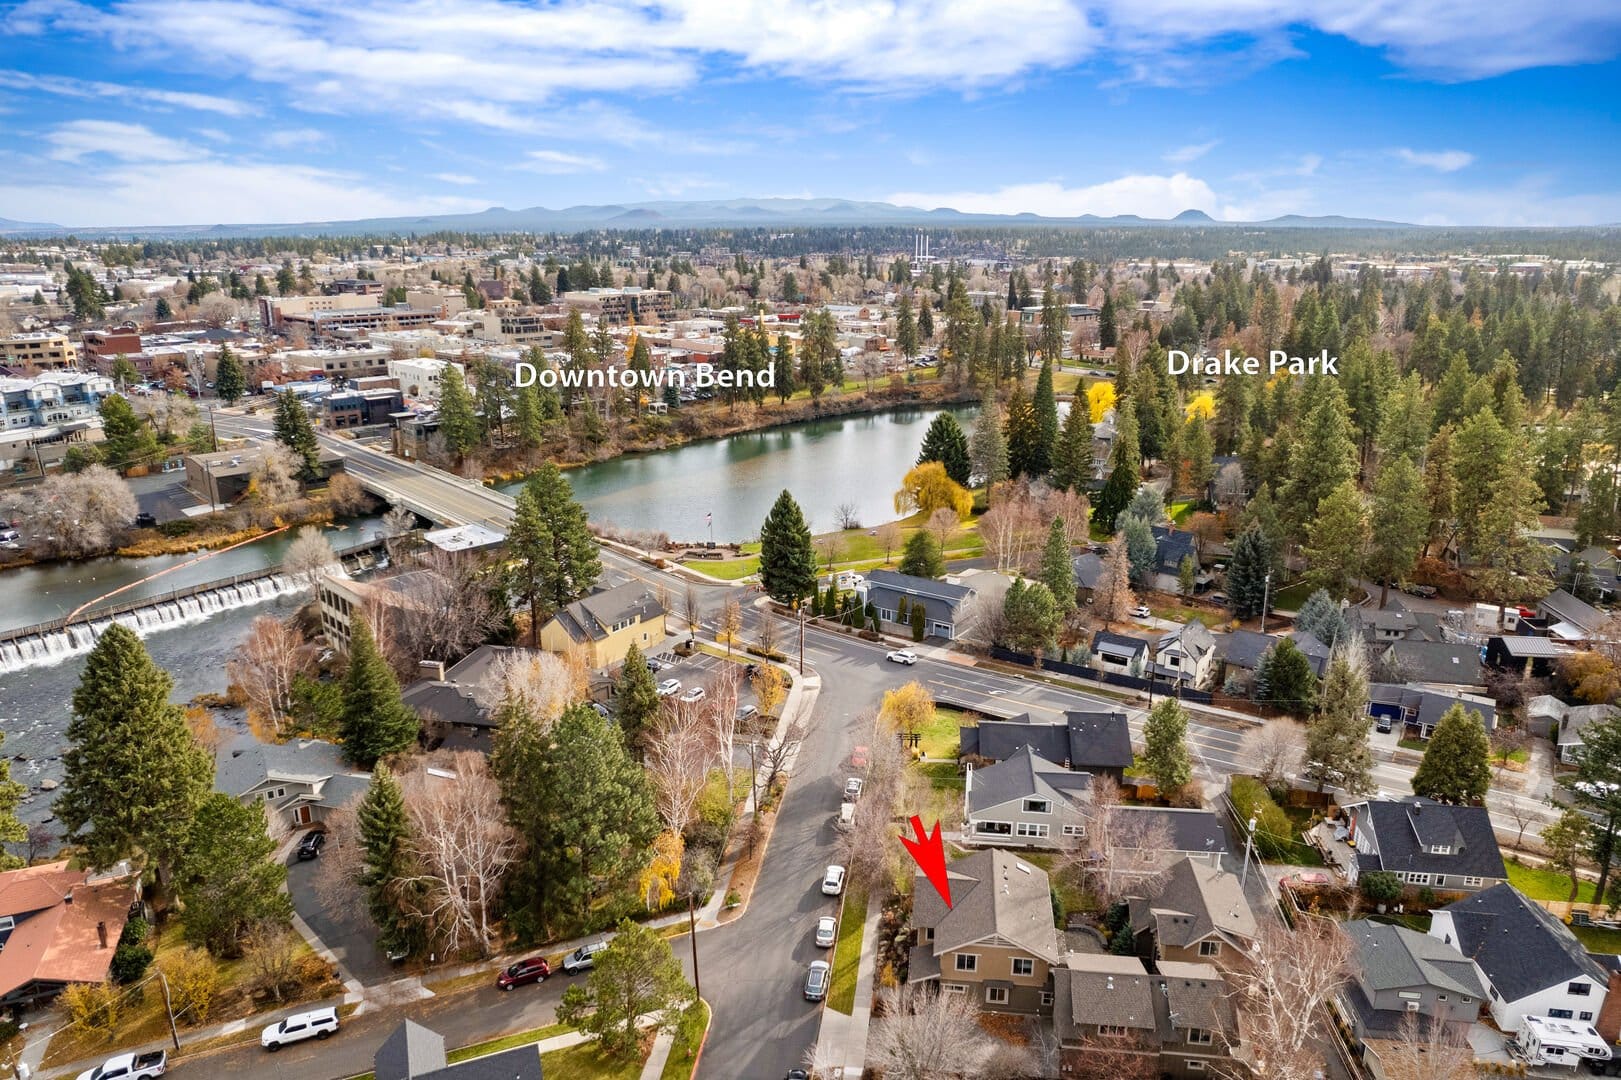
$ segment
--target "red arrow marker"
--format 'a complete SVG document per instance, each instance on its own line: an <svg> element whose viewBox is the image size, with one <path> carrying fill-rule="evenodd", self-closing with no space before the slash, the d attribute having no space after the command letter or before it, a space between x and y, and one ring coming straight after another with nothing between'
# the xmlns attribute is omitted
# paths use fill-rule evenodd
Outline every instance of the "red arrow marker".
<svg viewBox="0 0 1621 1080"><path fill-rule="evenodd" d="M916 839L910 839L903 835L898 838L949 909L952 905L945 855L938 820L934 825L932 833L925 834L919 816L912 816L910 823Z"/></svg>

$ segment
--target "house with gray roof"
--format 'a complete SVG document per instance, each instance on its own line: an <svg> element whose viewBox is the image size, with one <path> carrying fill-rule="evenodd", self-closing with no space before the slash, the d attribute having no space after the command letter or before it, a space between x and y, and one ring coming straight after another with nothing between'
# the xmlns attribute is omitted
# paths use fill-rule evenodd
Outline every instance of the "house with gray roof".
<svg viewBox="0 0 1621 1080"><path fill-rule="evenodd" d="M1607 704L1575 705L1564 702L1551 695L1541 695L1530 700L1527 710L1528 720L1543 722L1539 726L1542 731L1553 730L1557 742L1559 760L1567 765L1577 763L1585 746L1582 733L1591 724L1607 719L1616 713L1615 706Z"/></svg>
<svg viewBox="0 0 1621 1080"><path fill-rule="evenodd" d="M1506 880L1507 873L1488 811L1484 807L1454 806L1415 796L1400 800L1376 799L1347 805L1344 811L1350 823L1350 839L1356 850L1355 864L1347 868L1353 884L1360 874L1376 871L1393 872L1405 885L1454 892L1471 892L1490 888Z"/></svg>
<svg viewBox="0 0 1621 1080"><path fill-rule="evenodd" d="M882 621L898 624L906 624L911 616L901 618L901 603L904 598L907 611L921 605L924 611L924 629L926 635L951 640L964 629L963 608L967 601L975 595L975 590L967 586L879 569L867 572L864 588L865 601L873 605Z"/></svg>
<svg viewBox="0 0 1621 1080"><path fill-rule="evenodd" d="M1403 639L1392 642L1376 655L1378 662L1383 668L1387 681L1431 687L1448 691L1484 689L1484 673L1479 645L1438 641L1420 641Z"/></svg>
<svg viewBox="0 0 1621 1080"><path fill-rule="evenodd" d="M1581 600L1562 587L1551 593L1538 604L1537 612L1539 617L1546 620L1548 636L1558 641L1571 642L1599 640L1605 636L1609 616Z"/></svg>
<svg viewBox="0 0 1621 1080"><path fill-rule="evenodd" d="M1457 1031L1466 1031L1478 1015L1486 993L1473 964L1452 945L1408 927L1361 918L1342 924L1355 949L1354 981L1343 989L1337 1005L1358 1039L1397 1037L1408 1017L1416 1014L1423 1022L1443 1025Z"/></svg>
<svg viewBox="0 0 1621 1080"><path fill-rule="evenodd" d="M562 653L577 649L583 651L589 667L608 668L621 662L633 644L645 653L662 644L666 634L666 611L644 582L633 580L622 585L597 591L566 605L540 628L539 645L549 652Z"/></svg>
<svg viewBox="0 0 1621 1080"><path fill-rule="evenodd" d="M1110 777L1119 782L1123 780L1124 770L1134 762L1128 716L1125 712L1068 711L1062 720L1036 722L1027 714L1015 719L982 719L975 725L960 727L959 758L995 762L1007 759L1024 747L1029 747L1046 760L1074 771Z"/></svg>
<svg viewBox="0 0 1621 1080"><path fill-rule="evenodd" d="M1461 705L1466 712L1475 714L1488 732L1494 731L1496 724L1495 704L1491 699L1463 693L1426 689L1399 684L1369 683L1369 700L1367 711L1379 724L1382 731L1399 725L1409 737L1428 739L1444 714L1455 705Z"/></svg>
<svg viewBox="0 0 1621 1080"><path fill-rule="evenodd" d="M976 770L970 763L965 771L963 831L965 842L1013 847L1055 848L1085 836L1085 817L1090 801L1091 774L1074 772L1049 761L1026 745L1004 760Z"/></svg>
<svg viewBox="0 0 1621 1080"><path fill-rule="evenodd" d="M1148 673L1150 643L1143 639L1108 631L1099 631L1093 637L1089 654L1091 666L1097 670L1141 678Z"/></svg>
<svg viewBox="0 0 1621 1080"><path fill-rule="evenodd" d="M1226 964L1245 954L1257 935L1257 924L1236 875L1208 862L1184 858L1174 865L1152 894L1128 897L1128 911L1139 954L1160 961Z"/></svg>
<svg viewBox="0 0 1621 1080"><path fill-rule="evenodd" d="M1433 612L1408 610L1399 598L1393 596L1384 608L1351 606L1345 612L1354 632L1360 632L1376 654L1383 645L1399 640L1416 641L1445 641L1442 633L1440 616Z"/></svg>
<svg viewBox="0 0 1621 1080"><path fill-rule="evenodd" d="M1189 688L1201 690L1210 686L1214 678L1216 665L1215 636L1196 618L1160 636L1155 647L1153 665L1156 675Z"/></svg>
<svg viewBox="0 0 1621 1080"><path fill-rule="evenodd" d="M1089 599L1097 588L1103 572L1103 561L1100 555L1092 550L1072 557L1071 564L1079 599Z"/></svg>
<svg viewBox="0 0 1621 1080"><path fill-rule="evenodd" d="M534 1045L521 1046L466 1060L453 1065L448 1063L443 1036L410 1020L404 1020L375 1051L373 1074L377 1080L544 1080L539 1052Z"/></svg>
<svg viewBox="0 0 1621 1080"><path fill-rule="evenodd" d="M1221 684L1234 692L1247 693L1253 688L1255 673L1265 655L1273 649L1281 637L1288 637L1305 656L1312 670L1319 678L1324 674L1333 651L1308 631L1293 631L1285 635L1275 636L1240 629L1214 636L1214 667L1219 667Z"/></svg>
<svg viewBox="0 0 1621 1080"><path fill-rule="evenodd" d="M1485 663L1492 668L1517 672L1524 678L1540 678L1553 676L1558 662L1575 651L1572 646L1544 637L1519 634L1508 634L1488 637L1485 653Z"/></svg>
<svg viewBox="0 0 1621 1080"><path fill-rule="evenodd" d="M1451 945L1471 961L1482 984L1493 1021L1504 1031L1516 1031L1523 1016L1534 1015L1592 1024L1599 1015L1609 988L1609 971L1593 957L1558 917L1504 882L1433 912L1429 935Z"/></svg>
<svg viewBox="0 0 1621 1080"><path fill-rule="evenodd" d="M370 783L370 774L346 764L340 746L317 739L296 739L283 743L264 743L246 732L223 743L216 752L214 790L230 795L244 805L263 804L273 833L280 830L295 831L324 823L331 813L362 797Z"/></svg>
<svg viewBox="0 0 1621 1080"><path fill-rule="evenodd" d="M1051 969L1061 961L1060 941L1054 921L1048 874L1011 852L992 847L947 864L952 904L949 909L921 872L915 878L908 982L937 981L942 992L967 993L986 1010L1028 1014L1048 1014L1052 1005Z"/></svg>
<svg viewBox="0 0 1621 1080"><path fill-rule="evenodd" d="M437 738L440 744L458 748L488 750L488 736L495 727L494 708L502 696L502 668L511 659L525 654L530 650L507 646L483 645L449 668L441 662L425 662L418 667L423 676L407 686L402 693L402 700L417 713L428 731L438 724Z"/></svg>
<svg viewBox="0 0 1621 1080"><path fill-rule="evenodd" d="M1141 957L1072 953L1066 955L1064 966L1054 971L1054 1029L1062 1050L1061 1075L1095 1075L1098 1051L1106 1047L1112 1062L1128 1058L1142 1058L1141 1071L1125 1065L1117 1071L1125 1075L1151 1074L1181 1078L1210 1075L1218 1065L1230 1067L1246 1057L1235 1010L1221 972L1211 964L1164 961L1150 974Z"/></svg>

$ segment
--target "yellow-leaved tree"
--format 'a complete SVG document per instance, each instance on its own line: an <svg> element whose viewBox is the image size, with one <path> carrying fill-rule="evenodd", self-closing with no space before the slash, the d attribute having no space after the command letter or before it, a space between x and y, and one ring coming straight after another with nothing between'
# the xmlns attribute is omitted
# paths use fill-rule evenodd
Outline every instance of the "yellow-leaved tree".
<svg viewBox="0 0 1621 1080"><path fill-rule="evenodd" d="M1196 417L1210 419L1214 414L1215 408L1214 395L1208 391L1201 391L1193 396L1187 403L1185 407L1185 418L1190 421Z"/></svg>
<svg viewBox="0 0 1621 1080"><path fill-rule="evenodd" d="M880 719L897 733L921 732L927 729L935 720L936 706L930 693L920 682L912 681L899 688L885 692L880 709Z"/></svg>
<svg viewBox="0 0 1621 1080"><path fill-rule="evenodd" d="M902 487L894 496L894 506L897 513L906 514L921 512L926 516L941 508L951 509L960 519L965 518L972 512L973 499L971 494L947 475L944 464L937 461L930 461L913 467L903 479Z"/></svg>
<svg viewBox="0 0 1621 1080"><path fill-rule="evenodd" d="M671 902L675 896L674 888L681 871L684 849L684 841L681 833L671 830L667 830L658 834L653 843L653 858L642 873L640 881L643 898L649 910L658 910Z"/></svg>
<svg viewBox="0 0 1621 1080"><path fill-rule="evenodd" d="M1112 382L1100 381L1091 385L1087 390L1086 395L1092 424L1100 423L1107 412L1116 405L1116 391Z"/></svg>

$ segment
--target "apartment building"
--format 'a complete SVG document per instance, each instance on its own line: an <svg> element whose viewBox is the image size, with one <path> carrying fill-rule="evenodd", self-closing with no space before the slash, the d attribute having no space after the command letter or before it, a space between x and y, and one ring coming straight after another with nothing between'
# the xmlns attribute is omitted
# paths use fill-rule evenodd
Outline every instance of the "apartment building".
<svg viewBox="0 0 1621 1080"><path fill-rule="evenodd" d="M390 359L386 364L387 375L395 380L404 396L436 402L439 398L442 381L450 369L454 369L465 378L465 370L462 364L434 358L411 357L402 359Z"/></svg>
<svg viewBox="0 0 1621 1080"><path fill-rule="evenodd" d="M622 288L596 288L565 293L561 298L564 304L581 310L582 317L589 321L601 316L611 325L623 325L634 316L637 322L662 322L674 316L674 306L672 294L665 290L626 287Z"/></svg>
<svg viewBox="0 0 1621 1080"><path fill-rule="evenodd" d="M0 363L9 367L54 370L75 367L78 360L77 348L67 335L59 332L44 331L29 333L18 333L0 338Z"/></svg>

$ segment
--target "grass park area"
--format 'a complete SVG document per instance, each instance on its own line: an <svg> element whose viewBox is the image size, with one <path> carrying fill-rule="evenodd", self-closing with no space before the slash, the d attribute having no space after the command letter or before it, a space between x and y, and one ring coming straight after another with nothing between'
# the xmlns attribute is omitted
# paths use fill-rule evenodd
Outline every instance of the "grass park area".
<svg viewBox="0 0 1621 1080"><path fill-rule="evenodd" d="M969 715L957 709L943 706L936 706L934 720L921 733L920 751L931 761L944 760L954 762L958 757L960 746L960 728L971 721Z"/></svg>
<svg viewBox="0 0 1621 1080"><path fill-rule="evenodd" d="M820 568L825 572L830 548L836 569L868 570L898 563L906 540L922 527L926 515L916 514L899 520L901 532L893 548L887 553L876 535L877 525L835 531L812 537ZM758 572L758 541L739 545L744 557L727 560L697 558L682 560L681 565L726 580L738 580ZM977 515L963 523L957 534L948 540L944 549L944 557L948 560L976 558L984 553L983 542L977 530Z"/></svg>
<svg viewBox="0 0 1621 1080"><path fill-rule="evenodd" d="M644 1063L642 1058L621 1061L601 1053L594 1040L540 1055L544 1075L565 1078L569 1080L638 1080Z"/></svg>
<svg viewBox="0 0 1621 1080"><path fill-rule="evenodd" d="M1554 870L1530 867L1512 859L1506 862L1509 884L1531 899L1563 902L1570 899L1571 878ZM1580 903L1594 903L1595 882L1583 880L1579 884L1576 901Z"/></svg>
<svg viewBox="0 0 1621 1080"><path fill-rule="evenodd" d="M827 1006L849 1016L853 1011L868 898L865 890L853 887L846 892L842 909L831 974L831 983L827 1000Z"/></svg>

